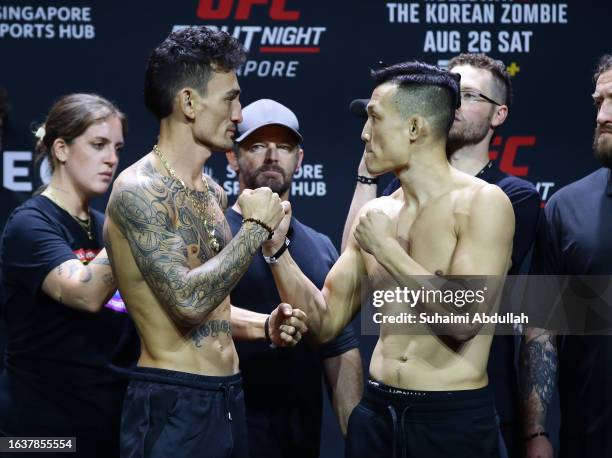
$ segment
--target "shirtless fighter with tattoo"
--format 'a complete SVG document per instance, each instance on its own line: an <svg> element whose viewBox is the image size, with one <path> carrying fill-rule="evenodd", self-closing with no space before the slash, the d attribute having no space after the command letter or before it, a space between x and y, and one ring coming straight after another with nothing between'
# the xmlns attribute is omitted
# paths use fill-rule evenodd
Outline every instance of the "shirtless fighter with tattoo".
<svg viewBox="0 0 612 458"><path fill-rule="evenodd" d="M236 123L241 121L240 90L234 70L244 61L244 50L238 42L223 32L214 32L204 27L193 27L174 32L151 53L147 68L145 82L145 104L160 121L159 141L150 153L124 171L115 182L107 210L105 238L119 288L139 333L142 351L124 400L121 434L121 457L248 457L243 397L237 357L232 338L269 339L278 346L295 344L306 330L303 313L283 303L269 315L240 311L237 321L231 319L229 293L246 270L254 256L282 219L284 212L279 196L267 188L245 190L238 200L243 216L242 227L233 239L223 213L227 201L220 187L201 172L212 151L226 151L232 147Z"/></svg>
<svg viewBox="0 0 612 458"><path fill-rule="evenodd" d="M286 251L271 268L282 299L304 306L310 331L321 341L327 341L340 332L357 312L361 304L362 278L367 276L375 289L382 288L389 278L410 289L433 288L421 276L438 276L453 284L452 276L487 275L487 307L495 302L510 262L514 222L512 206L501 189L451 167L445 153L446 140L459 100L459 77L438 68L419 63L402 63L373 72L376 88L367 107L368 118L361 135L365 143L367 169L374 174L394 171L402 186L390 196L372 200L361 210L347 247L328 275L321 292L309 282ZM488 387L486 368L492 336L480 333L477 325L430 326L425 332L399 334L387 324L381 324L379 339L370 364L370 380L361 403L354 409L348 424L347 457L498 457L498 434L492 395ZM279 227L273 243L262 250L268 256L277 250L283 240L280 235L287 225L287 216ZM419 303L420 310L430 314L447 312L442 303ZM390 307L410 309L407 304L386 304Z"/></svg>

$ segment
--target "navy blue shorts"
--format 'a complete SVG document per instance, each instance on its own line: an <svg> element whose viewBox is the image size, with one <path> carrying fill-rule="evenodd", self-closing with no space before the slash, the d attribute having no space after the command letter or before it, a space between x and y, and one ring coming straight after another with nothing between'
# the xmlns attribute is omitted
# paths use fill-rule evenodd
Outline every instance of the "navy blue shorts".
<svg viewBox="0 0 612 458"><path fill-rule="evenodd" d="M248 451L244 399L240 374L225 377L205 376L162 369L138 367L133 371L124 402L121 423L120 445L122 458L202 458L248 458Z"/></svg>
<svg viewBox="0 0 612 458"><path fill-rule="evenodd" d="M474 390L450 391L413 391L401 390L370 380L366 387L362 401L356 407L349 418L346 448L346 458L370 458L374 457L395 458L499 458L498 427L493 397L488 387Z"/></svg>

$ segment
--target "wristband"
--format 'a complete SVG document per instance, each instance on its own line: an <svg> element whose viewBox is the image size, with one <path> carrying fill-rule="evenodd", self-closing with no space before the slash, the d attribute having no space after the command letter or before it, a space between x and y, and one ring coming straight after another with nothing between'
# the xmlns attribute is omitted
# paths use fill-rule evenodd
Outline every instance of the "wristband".
<svg viewBox="0 0 612 458"><path fill-rule="evenodd" d="M269 348L273 349L277 348L275 344L271 341L271 339L269 331L269 325L270 315L268 315L265 321L264 326L265 337L266 341L269 345Z"/></svg>
<svg viewBox="0 0 612 458"><path fill-rule="evenodd" d="M265 261L269 264L277 264L280 257L286 250L290 244L291 243L290 238L286 236L282 246L281 247L278 251L271 256L267 256L263 255Z"/></svg>
<svg viewBox="0 0 612 458"><path fill-rule="evenodd" d="M374 177L374 178L358 175L357 177L357 181L364 184L377 184L379 180L379 177Z"/></svg>
<svg viewBox="0 0 612 458"><path fill-rule="evenodd" d="M540 431L527 436L524 439L525 442L527 442L537 437L542 436L549 438L549 433L545 431Z"/></svg>
<svg viewBox="0 0 612 458"><path fill-rule="evenodd" d="M268 315L265 321L264 325L264 329L266 342L270 344L272 343L271 340L269 332L269 325L270 315Z"/></svg>
<svg viewBox="0 0 612 458"><path fill-rule="evenodd" d="M269 226L260 220L253 218L244 218L242 222L243 224L247 222L252 222L257 224L267 230L269 235L268 236L267 240L271 239L274 233L273 229Z"/></svg>

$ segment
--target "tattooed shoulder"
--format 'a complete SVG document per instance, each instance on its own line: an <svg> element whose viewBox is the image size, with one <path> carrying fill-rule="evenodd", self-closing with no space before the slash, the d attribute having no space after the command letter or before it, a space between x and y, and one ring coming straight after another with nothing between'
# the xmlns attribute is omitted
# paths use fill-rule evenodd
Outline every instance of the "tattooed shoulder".
<svg viewBox="0 0 612 458"><path fill-rule="evenodd" d="M222 210L224 211L227 209L228 201L227 195L223 188L209 176L203 173L202 176L206 181L209 187L211 194L214 196Z"/></svg>
<svg viewBox="0 0 612 458"><path fill-rule="evenodd" d="M113 187L113 191L109 200L107 210L112 219L124 232L130 229L143 230L147 224L154 224L169 229L173 218L173 207L165 177L157 173L149 161L141 161L129 175L119 177Z"/></svg>

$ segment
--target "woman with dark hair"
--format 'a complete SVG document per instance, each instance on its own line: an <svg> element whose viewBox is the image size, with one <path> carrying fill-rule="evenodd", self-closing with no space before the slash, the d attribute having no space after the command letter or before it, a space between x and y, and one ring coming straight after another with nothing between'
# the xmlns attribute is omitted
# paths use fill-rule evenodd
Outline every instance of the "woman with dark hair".
<svg viewBox="0 0 612 458"><path fill-rule="evenodd" d="M48 161L52 170L51 182L44 190L13 211L6 223L0 246L0 256L4 297L3 316L8 326L8 340L5 355L5 370L0 376L0 436L76 437L77 456L98 457L117 457L121 405L126 383L120 375L110 369L109 364L124 327L127 316L107 301L115 294L116 287L102 238L103 214L90 208L90 201L108 190L116 170L126 128L126 118L114 105L100 96L89 94L72 94L63 97L52 107L45 122L36 132L38 156Z"/></svg>

